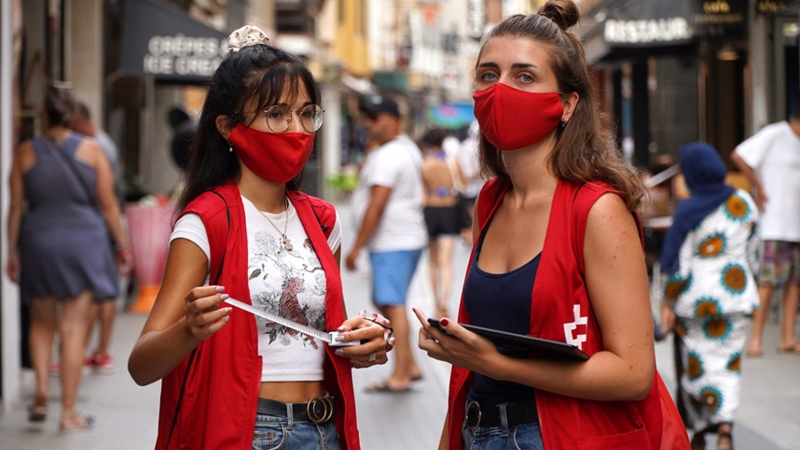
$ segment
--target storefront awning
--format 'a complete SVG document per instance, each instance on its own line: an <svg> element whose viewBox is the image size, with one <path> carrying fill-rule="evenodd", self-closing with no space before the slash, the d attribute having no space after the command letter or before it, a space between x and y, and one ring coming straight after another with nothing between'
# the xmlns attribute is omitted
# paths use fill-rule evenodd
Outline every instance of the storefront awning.
<svg viewBox="0 0 800 450"><path fill-rule="evenodd" d="M685 46L696 42L703 36L743 35L747 14L748 0L606 0L594 8L589 14L596 24L583 32L587 58L592 61L597 61L619 50L644 49L650 51L665 47Z"/></svg>
<svg viewBox="0 0 800 450"><path fill-rule="evenodd" d="M135 76L147 75L154 76L156 80L191 84L207 82L210 78L227 52L227 35L190 17L180 9L156 0L125 0L120 70L124 75Z"/></svg>

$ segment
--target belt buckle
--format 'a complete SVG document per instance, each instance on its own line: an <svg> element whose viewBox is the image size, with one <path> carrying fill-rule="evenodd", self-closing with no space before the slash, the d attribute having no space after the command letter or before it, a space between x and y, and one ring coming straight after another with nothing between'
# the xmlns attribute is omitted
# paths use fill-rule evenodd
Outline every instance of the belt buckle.
<svg viewBox="0 0 800 450"><path fill-rule="evenodd" d="M465 412L464 425L471 430L474 431L479 427L481 420L482 415L479 403L473 400L468 402L465 408ZM477 417L475 425L470 424L470 411L477 411Z"/></svg>
<svg viewBox="0 0 800 450"><path fill-rule="evenodd" d="M316 424L328 422L333 416L335 412L335 407L331 397L327 396L323 397L315 397L308 402L306 406L306 413L310 421ZM321 407L322 411L317 410Z"/></svg>

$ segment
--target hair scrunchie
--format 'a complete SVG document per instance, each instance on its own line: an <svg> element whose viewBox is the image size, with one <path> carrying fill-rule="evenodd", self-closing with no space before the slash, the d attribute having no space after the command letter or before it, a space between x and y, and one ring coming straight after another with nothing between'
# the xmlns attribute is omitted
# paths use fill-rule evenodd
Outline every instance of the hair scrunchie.
<svg viewBox="0 0 800 450"><path fill-rule="evenodd" d="M228 40L228 48L229 52L237 52L246 47L261 44L270 45L270 39L263 30L255 26L250 25L246 25L230 33Z"/></svg>

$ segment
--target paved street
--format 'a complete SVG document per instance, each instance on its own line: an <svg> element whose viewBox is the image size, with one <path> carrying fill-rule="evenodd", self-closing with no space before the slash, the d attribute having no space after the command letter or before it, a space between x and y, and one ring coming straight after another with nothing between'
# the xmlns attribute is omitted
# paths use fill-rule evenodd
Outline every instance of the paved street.
<svg viewBox="0 0 800 450"><path fill-rule="evenodd" d="M124 450L152 448L155 441L159 390L158 384L142 388L135 385L125 370L127 356L144 322L144 316L123 314L118 317L112 352L116 357L117 371L112 375L89 375L83 381L79 401L79 410L96 416L97 422L94 431L58 434L58 378L51 378L53 396L50 405L50 415L44 425L31 425L26 420L26 410L33 393L33 378L31 372L25 375L23 401L12 408L9 414L0 417L0 449L12 450L55 448L68 450L112 448ZM430 360L416 351L425 376L410 392L402 394L368 394L363 392L364 387L385 377L390 371L389 365L355 372L356 394L359 422L364 450L435 449L441 430L445 409L448 368L445 364ZM800 449L800 383L796 382L800 369L800 355L777 354L777 325L771 322L767 329L766 354L762 359L744 359L742 400L734 433L734 442L739 450ZM362 308L373 309L369 304L369 277L365 258L357 272L343 274L348 311L352 315ZM427 276L427 257L423 256L411 289L410 303L430 312L433 308ZM659 369L669 385L674 385L669 343L659 343L657 347ZM455 274L460 277L467 263L468 253L466 246L458 245L456 252ZM353 237L346 208L340 208L345 230L344 250L348 249ZM451 309L456 309L456 299L451 302Z"/></svg>

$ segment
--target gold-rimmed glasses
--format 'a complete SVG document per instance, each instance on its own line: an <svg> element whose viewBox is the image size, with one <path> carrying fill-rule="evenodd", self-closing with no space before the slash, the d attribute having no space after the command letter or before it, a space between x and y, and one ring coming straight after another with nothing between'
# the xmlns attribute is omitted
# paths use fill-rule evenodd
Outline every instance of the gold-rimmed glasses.
<svg viewBox="0 0 800 450"><path fill-rule="evenodd" d="M316 132L322 126L324 110L318 105L314 104L310 104L298 109L291 109L286 105L273 105L263 111L268 128L275 133L282 133L289 129L294 116L296 114L305 130L310 133Z"/></svg>

